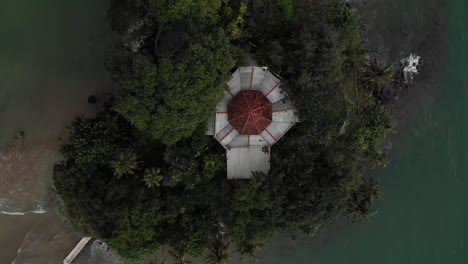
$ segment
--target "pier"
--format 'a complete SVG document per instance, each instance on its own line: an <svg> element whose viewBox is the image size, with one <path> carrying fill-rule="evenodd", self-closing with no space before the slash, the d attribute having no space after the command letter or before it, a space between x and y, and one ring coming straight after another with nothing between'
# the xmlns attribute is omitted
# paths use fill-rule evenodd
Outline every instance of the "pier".
<svg viewBox="0 0 468 264"><path fill-rule="evenodd" d="M80 241L70 253L63 261L63 264L71 264L91 239L91 237L83 237Z"/></svg>

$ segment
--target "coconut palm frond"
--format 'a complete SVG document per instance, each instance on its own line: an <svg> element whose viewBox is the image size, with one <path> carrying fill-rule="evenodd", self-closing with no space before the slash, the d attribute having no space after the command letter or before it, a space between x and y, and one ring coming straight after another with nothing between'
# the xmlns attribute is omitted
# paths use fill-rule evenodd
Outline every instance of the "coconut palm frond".
<svg viewBox="0 0 468 264"><path fill-rule="evenodd" d="M138 156L134 150L127 150L121 152L116 160L110 162L110 166L112 167L114 171L114 175L118 178L120 178L127 175L131 175L134 174L138 167Z"/></svg>
<svg viewBox="0 0 468 264"><path fill-rule="evenodd" d="M209 241L208 254L205 258L205 263L208 264L227 264L231 260L229 248L230 244L230 241L226 240L223 236L219 235L217 235Z"/></svg>

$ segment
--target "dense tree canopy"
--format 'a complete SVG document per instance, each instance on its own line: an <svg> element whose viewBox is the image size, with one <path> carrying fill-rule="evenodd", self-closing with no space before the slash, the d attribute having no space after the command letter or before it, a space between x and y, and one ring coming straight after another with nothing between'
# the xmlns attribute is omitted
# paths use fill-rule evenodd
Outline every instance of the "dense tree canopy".
<svg viewBox="0 0 468 264"><path fill-rule="evenodd" d="M190 45L185 52L179 56L177 61L172 61L167 58L161 58L156 65L152 56L139 54L135 56L127 51L116 52L112 58L110 69L115 80L114 93L117 99L113 108L138 128L149 133L155 138L167 144L172 144L183 138L189 137L198 125L208 120L213 109L223 96L225 83L228 79L229 70L234 67L235 63L233 55L234 50L224 32L220 31L215 34L203 37L196 43Z"/></svg>
<svg viewBox="0 0 468 264"><path fill-rule="evenodd" d="M106 109L93 118L78 117L70 124L70 136L63 146L64 160L55 167L54 184L66 207L66 212L75 225L91 235L107 241L123 255L136 263L162 245L170 245L173 257L180 262L187 262L187 256L199 257L211 263L224 263L229 260L227 244L234 243L242 255L250 256L272 236L280 232L301 230L311 235L338 217L348 215L354 220L366 219L373 214L372 203L383 197L376 181L364 176L366 169L385 164L385 154L381 150L381 143L394 124L387 107L378 94L391 80L385 67L369 68L380 64L367 60L359 30L359 18L354 9L346 7L340 0L274 0L167 1L162 0L114 1L111 10L114 27L122 37L109 52L107 66L113 78L112 99ZM283 77L285 91L298 109L301 119L273 149L269 175L254 172L252 180L226 180L225 150L213 139L205 136L205 124L221 99L232 68L239 64L247 52L262 65L269 66ZM135 40L131 25L139 25L142 16L146 24Z"/></svg>
<svg viewBox="0 0 468 264"><path fill-rule="evenodd" d="M226 82L230 77L229 71L235 67L237 59L241 52L232 42L235 37L235 29L228 25L237 25L237 18L234 13L241 15L243 9L239 7L235 13L222 1L170 1L152 0L150 6L158 25L165 29L158 29L158 39L160 31L169 32L163 40L156 40L156 45L160 42L178 42L178 47L171 56L156 56L153 52L143 51L136 54L121 47L115 48L110 54L107 64L114 81L114 89L113 93L116 99L114 109L139 129L146 132L166 144L173 144L183 138L189 137L197 127L208 120L215 106L222 98ZM220 21L221 13L224 19Z"/></svg>
<svg viewBox="0 0 468 264"><path fill-rule="evenodd" d="M196 23L211 24L218 23L220 18L219 13L223 3L223 0L189 0L185 1L157 0L149 0L149 4L156 20L160 23L171 23L179 21L183 21L187 23Z"/></svg>

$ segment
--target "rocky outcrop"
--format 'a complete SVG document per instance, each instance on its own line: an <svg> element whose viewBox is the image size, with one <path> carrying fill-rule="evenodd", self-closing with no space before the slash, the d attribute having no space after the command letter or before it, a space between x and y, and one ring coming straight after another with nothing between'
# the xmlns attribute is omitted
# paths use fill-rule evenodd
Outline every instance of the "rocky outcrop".
<svg viewBox="0 0 468 264"><path fill-rule="evenodd" d="M143 0L112 0L110 12L111 20L111 28L120 34L123 45L133 52L137 52L144 46L146 41L150 38L154 31L154 20L149 9L148 3Z"/></svg>

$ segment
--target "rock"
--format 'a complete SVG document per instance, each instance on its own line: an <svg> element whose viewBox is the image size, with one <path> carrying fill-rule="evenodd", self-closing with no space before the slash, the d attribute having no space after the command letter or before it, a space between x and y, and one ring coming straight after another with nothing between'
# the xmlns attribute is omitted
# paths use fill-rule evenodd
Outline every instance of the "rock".
<svg viewBox="0 0 468 264"><path fill-rule="evenodd" d="M97 98L94 96L92 95L88 97L88 103L93 104L93 105L97 102Z"/></svg>
<svg viewBox="0 0 468 264"><path fill-rule="evenodd" d="M421 65L420 64L420 60L421 60L420 56L419 56L411 54L408 57L401 59L401 63L404 67L403 72L404 72L405 82L410 84L413 80L413 76L414 74L418 74L417 66Z"/></svg>
<svg viewBox="0 0 468 264"><path fill-rule="evenodd" d="M22 148L24 143L24 138L25 134L24 131L19 131L15 134L14 145L14 146L18 148Z"/></svg>
<svg viewBox="0 0 468 264"><path fill-rule="evenodd" d="M120 34L123 45L133 52L138 52L146 44L145 41L148 40L154 31L154 20L149 9L148 1L144 0L118 0L116 1L112 1L110 12L111 22L111 28Z"/></svg>

